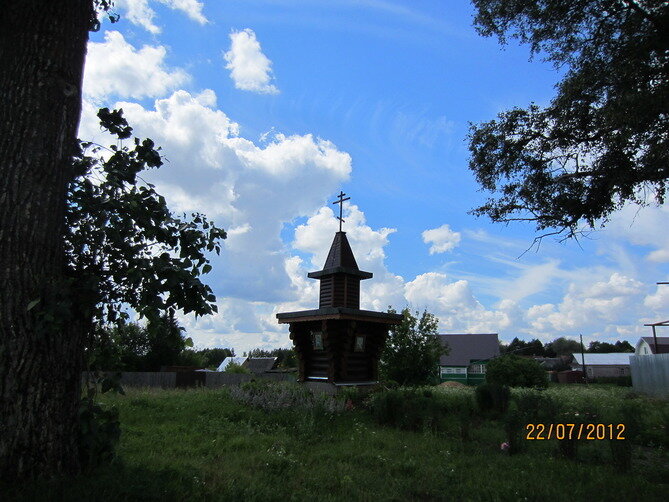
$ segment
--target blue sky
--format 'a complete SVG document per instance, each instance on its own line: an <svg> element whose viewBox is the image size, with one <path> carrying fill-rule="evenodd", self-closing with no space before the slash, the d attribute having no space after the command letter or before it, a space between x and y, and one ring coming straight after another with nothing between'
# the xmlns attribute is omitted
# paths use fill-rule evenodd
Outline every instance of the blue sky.
<svg viewBox="0 0 669 502"><path fill-rule="evenodd" d="M260 0L201 2L194 0L117 0L120 23L104 22L100 32L91 35L84 84L84 108L79 137L104 141L94 118L99 106L122 107L137 135L150 137L162 146L167 164L148 176L175 211L203 211L229 232L221 257L212 257L213 272L205 277L218 297L219 314L207 318L179 317L198 347L234 347L239 353L253 347L280 347L290 345L285 326L276 324L275 313L317 307L317 282L306 278L306 272L321 268L337 226L331 202L341 189L353 198L345 207L346 230L360 267L374 273L374 278L363 283L362 308L384 310L389 305L429 311L440 317L441 332L498 332L502 340L584 336L584 340L635 340L650 333L642 324L669 318L669 287L654 284L667 279L669 264L668 207L623 208L604 229L578 242L559 243L545 238L539 250L527 251L536 235L531 225L498 225L466 214L485 199L468 168L467 132L469 124L489 120L508 107L549 103L560 75L551 65L529 58L529 48L480 37L472 27L473 9L468 0L407 2L375 0Z"/></svg>

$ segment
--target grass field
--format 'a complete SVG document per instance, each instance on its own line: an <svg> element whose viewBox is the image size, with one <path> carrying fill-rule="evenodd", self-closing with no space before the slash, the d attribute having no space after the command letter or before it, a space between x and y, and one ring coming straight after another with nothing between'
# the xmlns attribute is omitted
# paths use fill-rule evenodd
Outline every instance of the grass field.
<svg viewBox="0 0 669 502"><path fill-rule="evenodd" d="M666 435L660 412L666 404L638 398L630 399L645 418L641 421L647 429L634 446L632 472L622 474L613 469L608 441L592 441L582 446L576 461L557 456L556 440L528 442L522 453L510 456L500 450L500 444L507 439L501 420L473 417L468 441L461 438L456 420L446 420L438 430L408 431L378 425L364 407L321 401L303 406L285 399L269 405L260 398L252 405L231 397L229 390L128 390L126 395L104 395L102 401L119 409L123 433L115 462L80 478L6 488L4 500L110 500L212 501L431 500L665 500L669 487L669 468L666 444L660 444ZM544 391L572 403L597 403L602 410L621 401L629 390L613 387L561 386ZM472 390L440 389L434 392L468 392Z"/></svg>

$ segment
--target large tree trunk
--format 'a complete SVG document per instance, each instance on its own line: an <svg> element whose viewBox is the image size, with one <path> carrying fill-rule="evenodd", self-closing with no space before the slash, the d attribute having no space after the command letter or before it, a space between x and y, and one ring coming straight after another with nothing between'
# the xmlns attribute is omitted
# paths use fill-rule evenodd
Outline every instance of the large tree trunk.
<svg viewBox="0 0 669 502"><path fill-rule="evenodd" d="M81 107L81 84L93 0L19 0L3 3L0 13L0 477L7 480L23 477L47 476L77 471L77 409L80 396L80 377L82 365L82 335L67 279L63 246L64 216L70 160L76 137Z"/></svg>

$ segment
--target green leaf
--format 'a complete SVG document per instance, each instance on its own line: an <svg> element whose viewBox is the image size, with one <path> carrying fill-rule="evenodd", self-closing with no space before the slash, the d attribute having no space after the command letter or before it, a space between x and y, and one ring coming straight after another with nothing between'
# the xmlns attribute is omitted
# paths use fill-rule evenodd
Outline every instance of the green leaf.
<svg viewBox="0 0 669 502"><path fill-rule="evenodd" d="M38 299L31 301L28 305L26 311L29 311L33 309L40 301L40 299Z"/></svg>

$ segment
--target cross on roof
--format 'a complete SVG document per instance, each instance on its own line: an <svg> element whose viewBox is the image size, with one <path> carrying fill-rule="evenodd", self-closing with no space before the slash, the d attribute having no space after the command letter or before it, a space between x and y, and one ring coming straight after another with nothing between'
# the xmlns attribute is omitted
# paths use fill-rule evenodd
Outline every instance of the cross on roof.
<svg viewBox="0 0 669 502"><path fill-rule="evenodd" d="M342 230L342 224L345 220L343 218L343 202L347 200L350 200L350 197L343 198L346 194L341 191L340 190L340 194L337 196L340 200L332 202L332 204L338 204L340 205L339 212L339 217L336 218L339 220L339 232L343 231Z"/></svg>

